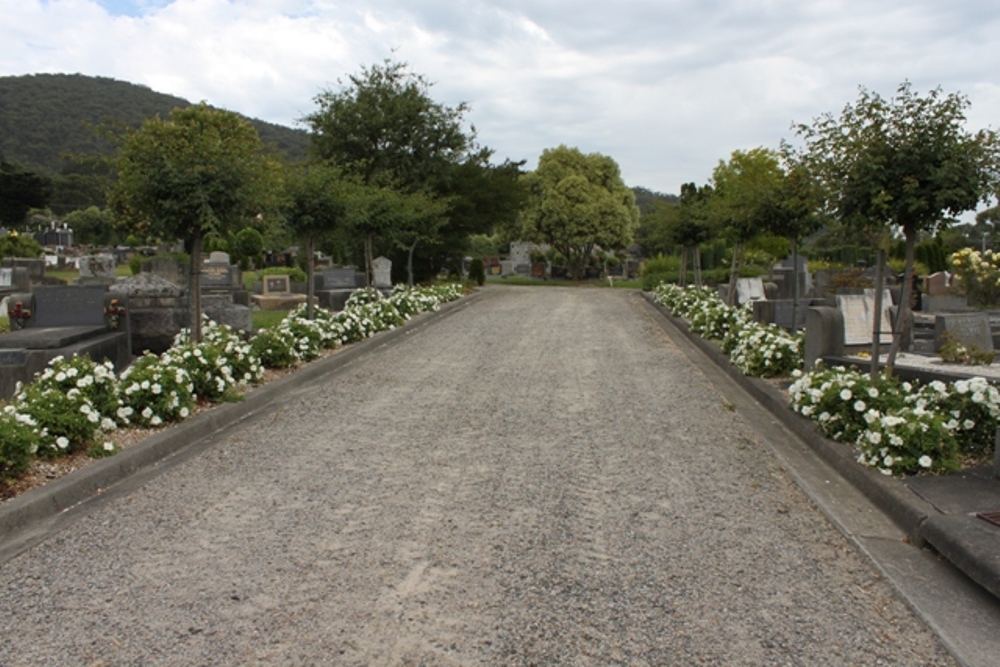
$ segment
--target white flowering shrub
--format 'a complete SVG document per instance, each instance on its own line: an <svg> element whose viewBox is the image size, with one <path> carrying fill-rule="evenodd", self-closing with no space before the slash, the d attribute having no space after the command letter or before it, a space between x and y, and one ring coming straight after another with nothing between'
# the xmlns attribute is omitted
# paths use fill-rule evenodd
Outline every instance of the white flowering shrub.
<svg viewBox="0 0 1000 667"><path fill-rule="evenodd" d="M122 403L117 416L121 423L145 427L154 427L186 418L195 404L195 386L186 368L178 363L176 358L159 356L147 353L122 373L119 382L119 393Z"/></svg>
<svg viewBox="0 0 1000 667"><path fill-rule="evenodd" d="M231 375L238 385L255 385L262 381L265 369L259 357L254 354L251 344L239 333L227 325L221 324L208 320L207 326L203 328L203 342L210 345L219 350L221 357L229 368Z"/></svg>
<svg viewBox="0 0 1000 667"><path fill-rule="evenodd" d="M1000 416L1000 390L980 376L970 379L964 379L948 384L939 381L923 386L916 392L907 393L904 400L918 410L931 411L941 416L947 429L953 433L962 454L980 457L993 451L996 430Z"/></svg>
<svg viewBox="0 0 1000 667"><path fill-rule="evenodd" d="M787 377L801 368L804 348L804 336L800 334L792 334L777 326L751 321L732 326L724 341L723 349L729 353L731 362L745 375L764 378L777 377Z"/></svg>
<svg viewBox="0 0 1000 667"><path fill-rule="evenodd" d="M858 461L887 475L898 475L911 474L924 470L947 472L958 468L958 447L952 431L948 429L939 414L905 406L888 414L874 416L856 441L859 450Z"/></svg>
<svg viewBox="0 0 1000 667"><path fill-rule="evenodd" d="M296 351L296 340L292 331L277 327L272 327L258 332L250 342L252 354L258 359L264 368L287 368L295 365L300 359Z"/></svg>
<svg viewBox="0 0 1000 667"><path fill-rule="evenodd" d="M109 361L98 363L91 360L89 356L76 356L69 358L58 356L49 361L45 369L36 375L29 388L34 391L53 389L67 393L74 390L84 397L101 418L114 418L115 412L120 405L117 394L117 380L114 370L114 365ZM23 390L19 389L16 393L15 401L20 402L30 400ZM114 429L114 422L103 425L106 430Z"/></svg>
<svg viewBox="0 0 1000 667"><path fill-rule="evenodd" d="M32 383L15 398L17 409L32 418L40 427L40 443L37 455L45 457L54 457L80 451L92 443L100 429L101 415L83 392L75 388L68 391L49 385Z"/></svg>
<svg viewBox="0 0 1000 667"><path fill-rule="evenodd" d="M41 434L37 422L29 415L22 413L13 405L3 405L0 409L0 482L9 479L15 478L27 469L28 465L39 449L41 442Z"/></svg>

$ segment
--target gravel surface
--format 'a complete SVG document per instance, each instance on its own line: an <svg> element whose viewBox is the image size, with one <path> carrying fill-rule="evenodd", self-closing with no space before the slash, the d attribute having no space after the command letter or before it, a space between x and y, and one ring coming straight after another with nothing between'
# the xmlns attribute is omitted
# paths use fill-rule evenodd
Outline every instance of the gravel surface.
<svg viewBox="0 0 1000 667"><path fill-rule="evenodd" d="M601 289L495 287L466 309L349 365L325 380L277 399L272 413L232 432L204 454L170 469L143 487L98 507L52 538L0 567L0 665L590 665L945 665L953 662L934 636L789 479L754 432L655 324L655 314L636 292Z"/></svg>

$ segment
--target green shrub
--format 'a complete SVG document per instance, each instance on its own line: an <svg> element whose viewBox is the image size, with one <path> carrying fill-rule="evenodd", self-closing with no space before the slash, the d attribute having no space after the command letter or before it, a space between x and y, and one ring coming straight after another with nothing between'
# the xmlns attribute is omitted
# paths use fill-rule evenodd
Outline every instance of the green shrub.
<svg viewBox="0 0 1000 667"><path fill-rule="evenodd" d="M26 470L32 458L38 450L40 443L39 431L34 419L28 415L18 411L15 406L5 405L0 410L0 481L7 479L13 479Z"/></svg>
<svg viewBox="0 0 1000 667"><path fill-rule="evenodd" d="M470 262L469 271L469 275L470 279L474 280L477 285L481 286L485 284L486 276L483 260L479 258L475 258Z"/></svg>

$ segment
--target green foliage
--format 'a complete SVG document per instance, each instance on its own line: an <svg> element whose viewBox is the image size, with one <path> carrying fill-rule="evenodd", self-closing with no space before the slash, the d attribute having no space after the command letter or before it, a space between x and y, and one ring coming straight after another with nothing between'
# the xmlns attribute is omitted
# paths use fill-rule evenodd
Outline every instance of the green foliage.
<svg viewBox="0 0 1000 667"><path fill-rule="evenodd" d="M144 427L156 427L171 422L179 421L186 418L195 404L194 385L190 376L183 366L173 366L170 360L147 352L122 373L118 387L123 406L119 413L121 423Z"/></svg>
<svg viewBox="0 0 1000 667"><path fill-rule="evenodd" d="M264 239L262 234L257 230L251 227L246 227L235 234L233 238L232 247L235 256L242 271L247 271L250 267L250 263L258 261L264 249Z"/></svg>
<svg viewBox="0 0 1000 667"><path fill-rule="evenodd" d="M33 457L39 449L41 439L37 423L31 416L18 411L17 407L13 405L1 405L0 410L0 482L15 478L27 469Z"/></svg>
<svg viewBox="0 0 1000 667"><path fill-rule="evenodd" d="M1000 304L1000 252L995 253L989 249L982 253L971 248L966 248L953 254L950 258L950 263L952 270L959 278L959 289L966 294L973 303L984 306L992 306Z"/></svg>
<svg viewBox="0 0 1000 667"><path fill-rule="evenodd" d="M498 237L484 234L473 234L468 237L467 254L472 257L482 259L488 257L496 257L500 255L500 246Z"/></svg>
<svg viewBox="0 0 1000 667"><path fill-rule="evenodd" d="M6 162L0 161L0 225L11 227L21 227L30 209L37 208L44 208L50 199L52 186L51 180L44 176ZM6 105L0 105L1 110Z"/></svg>
<svg viewBox="0 0 1000 667"><path fill-rule="evenodd" d="M102 210L95 206L91 206L85 209L73 211L65 216L63 220L73 231L74 243L100 246L113 245L117 242L117 233L114 227L114 218L110 211Z"/></svg>
<svg viewBox="0 0 1000 667"><path fill-rule="evenodd" d="M585 155L578 149L561 146L543 151L536 171L525 175L523 180L530 195L529 203L524 212L521 229L523 240L549 244L563 254L572 279L581 279L587 262L597 246L609 252L630 245L640 220L633 193L622 181L618 165L612 158L598 154Z"/></svg>
<svg viewBox="0 0 1000 667"><path fill-rule="evenodd" d="M951 334L945 333L939 340L941 346L938 354L944 362L952 364L977 365L991 365L995 358L995 352L983 350L974 345L967 347Z"/></svg>
<svg viewBox="0 0 1000 667"><path fill-rule="evenodd" d="M485 267L482 259L476 258L470 261L469 272L469 278L474 281L477 285L481 286L485 284L486 276Z"/></svg>
<svg viewBox="0 0 1000 667"><path fill-rule="evenodd" d="M43 252L43 248L29 234L18 234L15 232L11 232L6 235L0 236L0 260L7 257L18 258L30 258L34 259L40 257Z"/></svg>

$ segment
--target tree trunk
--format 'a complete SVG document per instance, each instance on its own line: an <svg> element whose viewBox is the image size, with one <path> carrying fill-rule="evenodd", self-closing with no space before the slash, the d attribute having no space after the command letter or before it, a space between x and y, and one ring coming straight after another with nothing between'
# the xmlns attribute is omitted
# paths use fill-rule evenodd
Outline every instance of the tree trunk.
<svg viewBox="0 0 1000 667"><path fill-rule="evenodd" d="M739 274L742 267L741 259L743 246L742 242L738 242L734 244L730 275L726 300L726 305L731 306L736 306L736 286Z"/></svg>
<svg viewBox="0 0 1000 667"><path fill-rule="evenodd" d="M683 288L686 287L687 269L688 248L686 247L682 250L679 274L679 286Z"/></svg>
<svg viewBox="0 0 1000 667"><path fill-rule="evenodd" d="M409 289L413 289L414 285L413 260L414 252L418 242L415 240L409 247L407 262L408 284Z"/></svg>
<svg viewBox="0 0 1000 667"><path fill-rule="evenodd" d="M793 280L792 291L792 320L791 333L794 334L797 332L797 317L799 273L797 246L795 239L791 239L791 245L793 264L793 271L792 276Z"/></svg>
<svg viewBox="0 0 1000 667"><path fill-rule="evenodd" d="M370 234L365 237L364 244L365 268L365 273L366 287L370 287L374 284L373 273L373 242L372 237Z"/></svg>
<svg viewBox="0 0 1000 667"><path fill-rule="evenodd" d="M703 284L700 251L700 247L696 245L692 249L693 254L694 274L695 283L696 287L701 288Z"/></svg>
<svg viewBox="0 0 1000 667"><path fill-rule="evenodd" d="M875 281L874 313L873 321L870 369L870 376L873 382L877 379L879 372L880 347L881 343L881 314L883 306L884 278L885 272L886 254L880 239L877 254L876 276Z"/></svg>
<svg viewBox="0 0 1000 667"><path fill-rule="evenodd" d="M201 323L202 306L200 281L202 246L202 236L200 228L196 228L192 242L189 288L190 298L190 340L194 343L200 343L202 338Z"/></svg>
<svg viewBox="0 0 1000 667"><path fill-rule="evenodd" d="M900 291L900 299L894 331L886 366L886 375L891 376L894 368L896 357L900 349L910 323L910 305L916 238L916 230L907 225L904 229L905 241L905 265L903 281Z"/></svg>
<svg viewBox="0 0 1000 667"><path fill-rule="evenodd" d="M314 238L312 234L308 234L306 240L307 279L307 319L313 320L315 315L314 310L314 299L315 295L314 276Z"/></svg>

